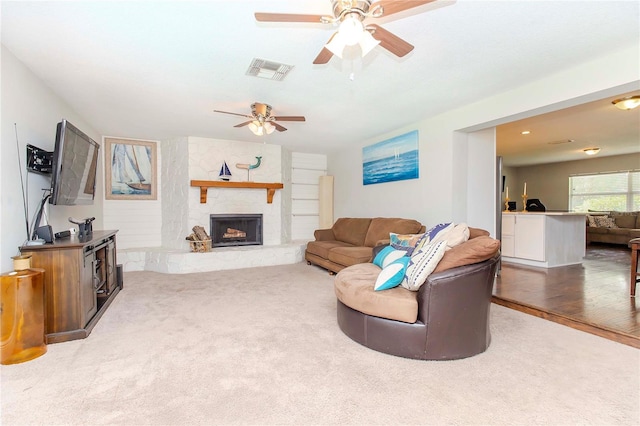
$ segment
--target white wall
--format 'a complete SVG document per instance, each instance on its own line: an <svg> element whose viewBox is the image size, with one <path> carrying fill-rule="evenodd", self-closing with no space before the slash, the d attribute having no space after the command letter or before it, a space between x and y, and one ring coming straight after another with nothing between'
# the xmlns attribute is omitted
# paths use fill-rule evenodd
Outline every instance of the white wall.
<svg viewBox="0 0 640 426"><path fill-rule="evenodd" d="M476 174L483 170L493 174L496 166L495 153L478 158L472 157L468 146L472 141L461 136L459 131L470 132L491 128L499 124L637 89L640 72L640 54L634 47L612 53L512 90L454 110L399 128L392 132L368 139L329 156L329 174L335 175L335 198L336 218L346 216L399 216L417 219L427 226L453 220L464 221L473 226L486 221L487 213L495 209L495 197L483 199L470 210L468 204L469 193L486 193L491 188L495 188L495 181L475 180ZM415 129L419 130L420 179L362 186L362 147ZM491 231L496 230L494 225L486 227Z"/></svg>
<svg viewBox="0 0 640 426"><path fill-rule="evenodd" d="M430 175L429 167L433 173L437 173L439 166L439 160L427 165L425 158L434 158L441 153L436 141L425 138L424 128L416 126L410 126L374 139L367 140L360 144L351 146L342 151L328 155L328 175L334 175L334 215L336 219L342 217L405 217L420 220L425 219L424 203L425 197L437 195L425 183L425 177ZM362 163L362 147L385 140L390 137L400 135L416 128L419 130L419 143L420 155L419 174L420 178L379 184L363 185ZM438 180L438 185L451 187L449 174ZM440 205L433 205L434 212L441 210L449 210L448 206ZM443 217L447 214L436 213L437 216Z"/></svg>
<svg viewBox="0 0 640 426"><path fill-rule="evenodd" d="M24 243L27 237L23 199L20 184L20 170L26 181L26 145L30 144L48 151L53 151L54 147L57 123L65 118L97 142L101 144L101 135L77 113L58 97L2 44L1 57L1 94L0 193L0 267L3 272L13 270L11 256L19 254L18 247ZM48 205L48 219L55 233L75 226L68 222L68 216L80 218L95 216L94 229L103 229L103 172L104 150L101 146L97 173L96 194L93 206L58 206ZM43 193L41 189L50 187L50 178L29 172L28 181L28 207L30 217L35 212ZM17 148L14 122L17 126L19 145Z"/></svg>
<svg viewBox="0 0 640 426"><path fill-rule="evenodd" d="M501 190L496 190L497 175L496 160L496 146L495 142L496 136L495 127L489 129L468 133L468 150L466 162L468 166L468 172L466 188L473 188L466 191L467 197L467 216L463 217L454 210L452 219L456 222L466 222L467 217L474 218L472 226L482 228L494 233L497 219L497 205ZM495 167L486 167L492 163Z"/></svg>
<svg viewBox="0 0 640 426"><path fill-rule="evenodd" d="M569 177L572 175L633 170L640 170L640 154L628 154L614 156L590 158L585 160L561 162L548 164L514 168L517 173L517 179L514 179L516 191L510 194L510 198L517 202L518 209L522 209L522 200L521 195L524 182L527 182L527 190L529 198L538 198L548 210L567 210L569 205Z"/></svg>

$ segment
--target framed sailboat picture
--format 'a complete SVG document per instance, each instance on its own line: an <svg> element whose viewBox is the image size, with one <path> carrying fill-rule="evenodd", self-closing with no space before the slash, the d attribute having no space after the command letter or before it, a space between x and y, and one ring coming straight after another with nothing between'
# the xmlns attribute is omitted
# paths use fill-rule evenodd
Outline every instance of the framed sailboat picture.
<svg viewBox="0 0 640 426"><path fill-rule="evenodd" d="M106 199L123 200L157 200L157 146L155 142L124 139L105 138L105 185Z"/></svg>

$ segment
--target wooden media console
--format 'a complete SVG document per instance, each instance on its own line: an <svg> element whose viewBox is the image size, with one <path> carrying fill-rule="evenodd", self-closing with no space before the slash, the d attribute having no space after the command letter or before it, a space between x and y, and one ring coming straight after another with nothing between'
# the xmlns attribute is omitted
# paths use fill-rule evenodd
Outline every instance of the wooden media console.
<svg viewBox="0 0 640 426"><path fill-rule="evenodd" d="M93 328L122 288L122 276L116 263L116 230L110 231L95 231L87 237L81 239L75 235L64 239L57 239L52 243L36 246L24 246L20 248L21 254L32 256L32 267L44 269L45 330L47 344L85 338L90 334Z"/></svg>

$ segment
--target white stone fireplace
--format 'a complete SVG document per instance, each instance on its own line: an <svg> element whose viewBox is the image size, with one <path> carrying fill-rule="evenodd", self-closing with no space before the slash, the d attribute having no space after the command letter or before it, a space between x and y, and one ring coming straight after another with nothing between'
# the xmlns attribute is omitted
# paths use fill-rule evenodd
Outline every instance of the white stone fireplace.
<svg viewBox="0 0 640 426"><path fill-rule="evenodd" d="M187 137L162 142L162 162L160 166L162 210L162 247L118 250L119 261L124 264L124 271L145 270L173 273L202 272L216 270L301 262L305 244L290 242L291 192L290 186L291 156L278 145L220 140L196 137ZM232 247L218 247L207 253L191 253L186 238L197 224L209 232L210 214L262 214L263 245ZM225 161L232 173L231 182L255 182L284 183L284 188L275 192L272 203L267 203L266 190L251 188L208 188L206 202L201 204L200 187L190 187L190 180L219 181L219 171ZM260 166L248 171L241 167L245 164L255 165L258 161L256 157L261 157Z"/></svg>
<svg viewBox="0 0 640 426"><path fill-rule="evenodd" d="M278 183L283 183L283 167L281 147L278 145L232 141L224 141L193 137L189 137L188 147L189 151L189 180L219 180L219 171L225 160L232 174L231 181L248 181ZM209 214L254 214L258 213L263 215L263 242L265 246L278 245L288 242L287 237L283 232L283 218L287 216L284 211L282 203L283 195L282 190L276 191L272 203L267 203L265 190L249 188L208 188L207 193L207 203L200 203L199 188L190 187L188 201L188 230L197 224L209 229ZM257 164L257 157L261 157L260 167L248 171L235 166L239 164Z"/></svg>

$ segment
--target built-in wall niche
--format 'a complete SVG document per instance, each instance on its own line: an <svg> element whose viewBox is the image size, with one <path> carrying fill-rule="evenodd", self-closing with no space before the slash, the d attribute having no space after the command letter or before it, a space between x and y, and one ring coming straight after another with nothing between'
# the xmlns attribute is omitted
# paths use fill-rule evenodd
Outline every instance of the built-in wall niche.
<svg viewBox="0 0 640 426"><path fill-rule="evenodd" d="M292 198L291 229L291 239L296 240L313 239L314 230L321 228L321 217L323 224L333 223L333 180L327 179L327 159L325 155L300 153L292 153L292 177L291 194Z"/></svg>

